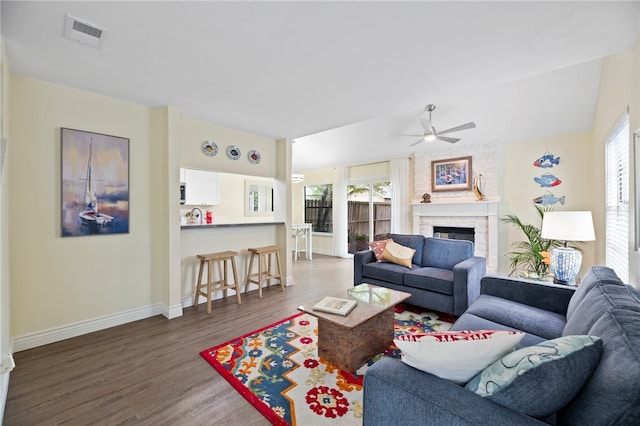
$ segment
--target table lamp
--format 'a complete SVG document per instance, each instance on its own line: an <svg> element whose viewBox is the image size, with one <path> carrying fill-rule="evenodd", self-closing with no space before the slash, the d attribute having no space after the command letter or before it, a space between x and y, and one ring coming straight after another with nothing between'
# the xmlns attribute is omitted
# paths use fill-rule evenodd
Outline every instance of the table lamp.
<svg viewBox="0 0 640 426"><path fill-rule="evenodd" d="M582 258L581 253L567 245L568 241L591 241L595 240L595 236L591 211L564 211L558 212L552 211L544 213L541 234L541 238L564 241L563 247L557 247L551 250L551 269L555 277L553 282L563 284L568 284L573 283L580 269Z"/></svg>

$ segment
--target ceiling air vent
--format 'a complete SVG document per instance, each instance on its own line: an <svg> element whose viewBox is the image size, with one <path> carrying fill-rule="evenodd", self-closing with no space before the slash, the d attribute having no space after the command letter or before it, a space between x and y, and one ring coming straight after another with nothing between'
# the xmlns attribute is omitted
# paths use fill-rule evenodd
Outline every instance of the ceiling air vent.
<svg viewBox="0 0 640 426"><path fill-rule="evenodd" d="M69 39L90 46L100 48L104 40L107 31L99 26L93 24L68 15L65 16L65 23L64 36Z"/></svg>

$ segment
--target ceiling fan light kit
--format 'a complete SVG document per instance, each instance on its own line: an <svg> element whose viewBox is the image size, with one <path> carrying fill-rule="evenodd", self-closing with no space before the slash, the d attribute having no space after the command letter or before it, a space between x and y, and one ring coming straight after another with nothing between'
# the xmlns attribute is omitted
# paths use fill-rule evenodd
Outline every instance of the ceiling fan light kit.
<svg viewBox="0 0 640 426"><path fill-rule="evenodd" d="M414 146L425 141L430 142L437 139L449 143L455 143L461 140L459 138L455 138L443 136L442 135L459 131L475 128L476 126L474 122L470 122L448 129L438 132L432 124L432 113L435 109L435 104L428 104L425 108L429 115L428 119L419 119L423 127L424 131L423 135L407 135L410 136L421 136L422 138L409 146Z"/></svg>

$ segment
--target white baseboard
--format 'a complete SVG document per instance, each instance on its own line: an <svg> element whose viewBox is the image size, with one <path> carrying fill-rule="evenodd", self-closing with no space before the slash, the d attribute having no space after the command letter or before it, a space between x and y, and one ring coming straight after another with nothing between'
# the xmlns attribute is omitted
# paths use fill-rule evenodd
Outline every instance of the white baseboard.
<svg viewBox="0 0 640 426"><path fill-rule="evenodd" d="M8 394L8 389L10 376L10 372L7 372L0 375L0 425L3 424L3 418L5 410L6 402Z"/></svg>
<svg viewBox="0 0 640 426"><path fill-rule="evenodd" d="M185 308L193 306L194 296L190 295L182 298L181 303L181 307ZM285 286L286 287L293 285L294 281L292 276L286 276L284 280ZM219 291L212 294L212 301L217 300L223 298L223 292ZM228 297L235 298L235 291L232 289L228 289ZM199 304L206 303L206 298L203 296L199 296ZM244 295L244 285L241 284L241 296ZM252 284L252 289L249 291L256 291L258 287ZM264 283L263 288L264 290ZM275 282L278 283L278 281Z"/></svg>
<svg viewBox="0 0 640 426"><path fill-rule="evenodd" d="M168 319L171 319L179 317L183 315L183 308L182 304L177 304L179 305L174 305L170 307L167 307L167 305L164 305L162 314Z"/></svg>
<svg viewBox="0 0 640 426"><path fill-rule="evenodd" d="M331 249L314 248L312 253L314 254L318 254L330 256L334 256L333 250Z"/></svg>
<svg viewBox="0 0 640 426"><path fill-rule="evenodd" d="M155 304L149 306L135 309L66 325L24 335L14 337L13 344L14 353L29 349L97 331L116 326L162 314L175 312L176 307L169 308L162 304Z"/></svg>

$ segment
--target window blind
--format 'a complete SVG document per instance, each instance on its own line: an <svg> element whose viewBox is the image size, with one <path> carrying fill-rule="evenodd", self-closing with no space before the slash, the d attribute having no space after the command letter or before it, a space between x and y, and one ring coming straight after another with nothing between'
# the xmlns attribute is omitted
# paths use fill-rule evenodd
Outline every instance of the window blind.
<svg viewBox="0 0 640 426"><path fill-rule="evenodd" d="M606 265L614 269L623 282L628 282L629 274L629 137L629 117L626 113L612 131L605 145L606 171Z"/></svg>

